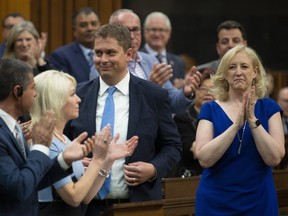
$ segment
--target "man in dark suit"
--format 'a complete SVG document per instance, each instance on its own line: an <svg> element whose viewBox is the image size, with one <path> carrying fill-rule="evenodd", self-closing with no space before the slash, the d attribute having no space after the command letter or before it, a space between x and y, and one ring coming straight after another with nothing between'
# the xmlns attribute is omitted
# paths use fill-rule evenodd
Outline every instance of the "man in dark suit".
<svg viewBox="0 0 288 216"><path fill-rule="evenodd" d="M161 12L153 12L148 14L144 22L144 34L145 44L141 51L151 54L157 57L160 62L164 62L171 65L173 69L173 77L171 78L171 82L174 83L174 79L182 80L184 83L185 75L185 64L183 59L179 56L167 51L166 47L169 41L172 31L171 23L167 15Z"/></svg>
<svg viewBox="0 0 288 216"><path fill-rule="evenodd" d="M13 59L4 59L0 61L0 216L7 216L23 215L32 216L38 216L38 200L37 191L50 185L57 180L69 175L68 169L73 161L83 158L87 152L87 145L82 145L78 142L69 147L54 160L51 160L49 156L49 148L51 144L54 127L56 118L53 112L49 111L43 115L39 122L34 125L32 129L32 138L33 144L29 150L20 127L17 121L18 117L29 113L36 94L35 86L32 69L22 61Z"/></svg>
<svg viewBox="0 0 288 216"><path fill-rule="evenodd" d="M50 59L55 68L63 71L70 74L75 78L78 83L90 80L99 75L95 67L93 60L93 35L96 29L100 27L100 23L98 13L93 9L88 7L84 7L79 9L72 17L73 28L75 41L71 43L57 49L51 54Z"/></svg>
<svg viewBox="0 0 288 216"><path fill-rule="evenodd" d="M119 143L135 135L139 136L138 146L130 157L118 161L112 166L111 189L105 200L100 200L96 198L89 204L86 215L98 215L101 210L105 209L109 205L125 201L137 202L151 200L158 200L162 198L161 185L161 180L180 159L182 150L180 138L174 122L173 123L172 114L168 102L168 92L157 85L128 73L128 63L132 55L130 32L126 27L118 24L109 24L101 26L96 32L95 37L94 49L96 57L94 58L97 70L99 71L100 77L83 84L78 87L77 94L81 99L79 118L74 120L67 125L65 132L71 138L75 137L84 130L89 134L93 134L100 129L104 104L108 94L107 89L112 86L116 87L116 91L113 95L115 105L114 134L121 132Z"/></svg>

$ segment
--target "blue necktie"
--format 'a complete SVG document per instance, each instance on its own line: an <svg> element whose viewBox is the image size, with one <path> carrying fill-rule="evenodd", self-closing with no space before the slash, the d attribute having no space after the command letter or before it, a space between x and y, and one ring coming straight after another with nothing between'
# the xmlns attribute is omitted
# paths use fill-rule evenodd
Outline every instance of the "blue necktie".
<svg viewBox="0 0 288 216"><path fill-rule="evenodd" d="M19 125L16 122L15 127L16 135L15 137L17 141L20 148L21 152L25 159L26 159L25 143L23 134L21 129Z"/></svg>
<svg viewBox="0 0 288 216"><path fill-rule="evenodd" d="M108 95L105 102L104 111L103 110L102 118L101 129L107 125L108 124L110 124L112 137L113 139L114 125L114 117L115 113L113 95L116 90L117 90L116 87L113 86L108 88ZM106 178L106 179L99 191L98 194L101 199L104 199L108 195L110 191L111 179L111 172L108 178Z"/></svg>
<svg viewBox="0 0 288 216"><path fill-rule="evenodd" d="M89 65L90 72L89 76L89 80L91 80L97 77L98 75L98 73L95 66L94 59L94 52L92 51L88 53L89 59L88 63Z"/></svg>

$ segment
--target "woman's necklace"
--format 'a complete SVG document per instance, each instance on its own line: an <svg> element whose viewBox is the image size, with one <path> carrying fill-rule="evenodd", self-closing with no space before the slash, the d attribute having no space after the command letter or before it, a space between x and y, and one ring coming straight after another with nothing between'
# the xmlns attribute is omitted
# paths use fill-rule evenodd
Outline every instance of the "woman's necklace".
<svg viewBox="0 0 288 216"><path fill-rule="evenodd" d="M244 136L246 126L247 120L245 121L242 131L242 133L241 140L239 134L237 131L237 136L240 144L239 145L238 152L238 156L241 152L242 144Z"/></svg>
<svg viewBox="0 0 288 216"><path fill-rule="evenodd" d="M59 135L55 130L53 133L55 137L61 141L62 143L66 144L67 142L67 141L64 135L60 136L62 135Z"/></svg>

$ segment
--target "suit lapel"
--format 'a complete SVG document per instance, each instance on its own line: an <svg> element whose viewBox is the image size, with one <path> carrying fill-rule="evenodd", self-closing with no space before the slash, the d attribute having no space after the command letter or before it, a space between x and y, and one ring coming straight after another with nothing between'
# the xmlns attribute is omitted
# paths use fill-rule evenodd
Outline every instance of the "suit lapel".
<svg viewBox="0 0 288 216"><path fill-rule="evenodd" d="M139 118L140 114L141 99L143 91L143 88L139 85L139 81L136 77L131 74L130 78L129 89L129 115L128 126L127 139L129 139L133 136L136 135L136 131Z"/></svg>
<svg viewBox="0 0 288 216"><path fill-rule="evenodd" d="M77 56L77 62L79 65L79 70L81 67L81 73L77 73L79 74L83 74L81 75L84 76L86 78L88 77L89 79L90 69L88 63L85 56L78 43L79 42L75 42L74 47L75 56Z"/></svg>
<svg viewBox="0 0 288 216"><path fill-rule="evenodd" d="M17 149L19 154L23 159L24 161L25 159L23 153L22 153L18 143L13 134L10 130L6 124L3 120L4 119L0 118L0 129L4 132L0 134L2 134L7 135L7 139L8 137L11 141L12 142L7 142L8 145L13 145L13 149ZM27 144L25 139L25 146L26 154L28 157L29 148L28 150Z"/></svg>
<svg viewBox="0 0 288 216"><path fill-rule="evenodd" d="M91 87L85 96L85 97L83 100L83 104L81 108L83 110L85 110L85 112L81 112L81 116L80 114L81 119L79 119L84 126L89 135L90 136L94 135L94 134L96 130L96 121L95 123L96 116L97 104L99 88L99 78L92 80L91 83ZM94 84L92 83L97 82ZM83 89L84 91L86 90L84 89Z"/></svg>

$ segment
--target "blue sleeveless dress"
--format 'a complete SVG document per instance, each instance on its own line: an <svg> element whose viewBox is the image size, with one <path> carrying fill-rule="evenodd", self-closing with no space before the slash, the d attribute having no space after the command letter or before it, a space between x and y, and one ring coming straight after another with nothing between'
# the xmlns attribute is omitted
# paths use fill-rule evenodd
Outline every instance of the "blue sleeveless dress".
<svg viewBox="0 0 288 216"><path fill-rule="evenodd" d="M278 216L278 206L277 197L272 174L272 168L266 165L257 150L250 128L246 125L240 154L238 154L239 140L237 136L234 138L233 142L222 157L211 167L204 170L200 180L196 195L196 216L232 216L236 215L243 216ZM214 137L216 137L225 131L228 127L232 125L232 122L223 110L215 101L204 103L200 111L199 120L204 119L211 121L214 126ZM276 102L271 99L265 98L257 101L255 105L255 115L260 121L265 130L268 130L268 120L274 114L281 111L281 109ZM243 126L238 132L241 138L243 130Z"/></svg>

